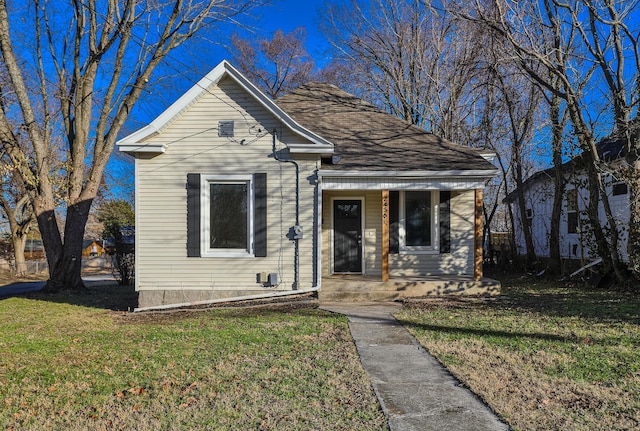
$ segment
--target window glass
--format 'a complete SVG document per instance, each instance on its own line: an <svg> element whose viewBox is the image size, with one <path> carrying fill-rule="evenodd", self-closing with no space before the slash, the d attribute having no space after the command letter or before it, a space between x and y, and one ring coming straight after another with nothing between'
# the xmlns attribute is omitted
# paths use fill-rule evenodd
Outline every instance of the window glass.
<svg viewBox="0 0 640 431"><path fill-rule="evenodd" d="M575 212L569 212L567 215L567 225L568 233L577 233L578 231L578 213L574 211Z"/></svg>
<svg viewBox="0 0 640 431"><path fill-rule="evenodd" d="M612 185L612 192L613 196L625 195L628 193L628 189L626 183L622 182L617 182Z"/></svg>
<svg viewBox="0 0 640 431"><path fill-rule="evenodd" d="M213 249L248 249L248 183L210 183L210 231L209 246Z"/></svg>
<svg viewBox="0 0 640 431"><path fill-rule="evenodd" d="M568 211L578 211L577 190L575 189L570 189L568 190L567 191L567 207Z"/></svg>
<svg viewBox="0 0 640 431"><path fill-rule="evenodd" d="M579 227L578 210L577 189L571 189L567 191L567 233L577 233Z"/></svg>
<svg viewBox="0 0 640 431"><path fill-rule="evenodd" d="M408 191L405 192L406 246L431 246L431 221L432 217L431 210L431 191Z"/></svg>

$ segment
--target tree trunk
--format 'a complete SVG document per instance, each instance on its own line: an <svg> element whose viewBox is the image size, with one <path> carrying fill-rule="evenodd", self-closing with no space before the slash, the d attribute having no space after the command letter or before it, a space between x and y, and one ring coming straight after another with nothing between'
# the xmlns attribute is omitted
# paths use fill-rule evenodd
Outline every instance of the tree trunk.
<svg viewBox="0 0 640 431"><path fill-rule="evenodd" d="M601 226L601 220L599 214L599 204L601 199L600 186L600 178L593 161L590 161L587 168L589 196L589 202L587 208L587 214L589 219L590 227L593 233L595 240L596 248L598 256L602 258L602 265L605 273L612 273L615 269L616 263L611 255L614 253Z"/></svg>
<svg viewBox="0 0 640 431"><path fill-rule="evenodd" d="M82 290L86 289L81 277L82 246L83 242L84 230L92 200L87 200L68 206L63 243L55 214L53 200L39 195L34 200L34 205L39 228L44 244L49 271L49 279L42 291L47 292L54 292L62 290Z"/></svg>
<svg viewBox="0 0 640 431"><path fill-rule="evenodd" d="M629 226L627 250L629 259L629 268L636 279L640 279L640 151L637 147L637 143L632 149L627 156L627 160L632 170L631 177L629 183Z"/></svg>
<svg viewBox="0 0 640 431"><path fill-rule="evenodd" d="M562 204L565 187L565 183L562 171L562 164L561 161L559 165L554 165L554 191L552 211L550 224L549 241L549 270L551 274L560 274L562 270L560 244L560 222L562 210Z"/></svg>
<svg viewBox="0 0 640 431"><path fill-rule="evenodd" d="M554 179L554 192L549 237L549 270L551 274L560 274L562 270L560 244L560 221L562 210L563 197L565 186L565 181L562 169L562 139L566 116L561 119L560 108L560 99L556 94L552 94L550 102L550 114L552 125L552 152Z"/></svg>
<svg viewBox="0 0 640 431"><path fill-rule="evenodd" d="M621 270L619 255L617 248L617 227L612 215L608 199L604 189L598 166L600 162L592 131L587 125L579 104L573 95L567 99L567 108L578 139L579 144L585 158L585 166L588 182L589 200L587 211L591 231L595 241L597 255L602 258L602 268L604 274L614 274L616 282L624 282L624 275ZM599 204L602 204L611 234L607 234L603 228L599 210ZM569 92L569 88L564 88Z"/></svg>
<svg viewBox="0 0 640 431"><path fill-rule="evenodd" d="M43 243L50 276L57 260L62 253L62 242L58 225L55 213L55 206L52 199L48 199L38 194L33 200L34 211Z"/></svg>
<svg viewBox="0 0 640 431"><path fill-rule="evenodd" d="M43 290L47 292L54 292L62 290L80 291L87 289L81 277L82 261L82 249L85 226L88 219L90 207L92 203L92 199L87 199L68 206L64 234L64 243L61 242L61 253L49 271L50 277Z"/></svg>
<svg viewBox="0 0 640 431"><path fill-rule="evenodd" d="M27 274L27 267L26 262L25 255L24 251L27 237L25 233L25 235L12 235L12 242L14 250L15 270L15 276L21 276Z"/></svg>
<svg viewBox="0 0 640 431"><path fill-rule="evenodd" d="M522 226L522 231L524 236L526 249L526 266L528 267L537 261L533 240L531 226L526 213L526 204L523 187L522 173L521 172L516 172L516 200ZM520 169L519 165L517 169Z"/></svg>
<svg viewBox="0 0 640 431"><path fill-rule="evenodd" d="M506 205L509 217L510 231L509 242L510 240L509 249L509 259L505 259L505 257L501 256L502 261L514 260L518 253L517 249L516 232L515 220L515 216L513 212L512 205Z"/></svg>

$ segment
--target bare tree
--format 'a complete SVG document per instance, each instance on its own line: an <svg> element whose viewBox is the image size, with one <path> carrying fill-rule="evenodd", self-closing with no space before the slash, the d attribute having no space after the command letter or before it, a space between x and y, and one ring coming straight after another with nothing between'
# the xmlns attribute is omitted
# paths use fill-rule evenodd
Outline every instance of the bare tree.
<svg viewBox="0 0 640 431"><path fill-rule="evenodd" d="M215 0L204 2L193 0L169 0L165 2L118 0L80 2L72 0L65 4L43 0L35 0L26 6L10 4L5 0L0 0L0 31L1 67L6 72L17 103L13 106L0 108L0 133L3 149L7 153L29 191L45 248L50 277L45 289L84 289L80 275L83 234L92 202L95 197L118 134L145 88L153 78L152 73L168 54L186 42L202 29L234 17L256 4L259 0ZM51 176L54 171L53 161L61 157L64 164L64 230L57 224L55 191ZM60 132L64 138L64 148L55 147L52 136ZM30 145L26 152L18 143L18 135L23 135ZM17 39L11 32L17 27L26 34ZM23 45L24 41L34 41L28 51ZM17 131L10 124L21 124Z"/></svg>
<svg viewBox="0 0 640 431"><path fill-rule="evenodd" d="M414 0L380 0L372 1L346 0L327 7L323 30L335 48L337 60L329 64L323 74L333 80L348 84L350 90L395 115L449 140L498 152L497 160L502 169L502 177L485 197L486 235L499 208L505 191L515 183L523 183L528 168L532 135L537 126L540 90L513 65L513 57L501 41L483 27L449 12L453 5L451 0L434 2ZM536 261L530 232L527 228L528 261ZM524 200L520 198L521 212L525 212Z"/></svg>
<svg viewBox="0 0 640 431"><path fill-rule="evenodd" d="M9 234L13 250L14 263L15 265L14 274L20 276L26 273L27 269L24 250L28 235L33 227L35 221L35 217L31 203L30 196L28 195L20 177L16 175L15 170L11 165L5 162L6 157L0 157L0 216L4 215L9 225Z"/></svg>
<svg viewBox="0 0 640 431"><path fill-rule="evenodd" d="M526 173L525 166L527 158L526 149L530 143L536 128L541 93L539 87L518 73L508 73L509 68L505 68L502 72L497 74L497 84L503 103L508 115L508 122L510 131L511 153L511 167L510 171L515 184L516 202L522 225L526 248L526 262L527 266L534 264L537 260L533 238L532 226L526 211L533 209L527 207L523 185Z"/></svg>
<svg viewBox="0 0 640 431"><path fill-rule="evenodd" d="M560 234L560 222L561 218L563 197L566 183L563 165L564 132L566 127L567 117L567 110L562 107L561 99L556 92L551 92L546 98L551 126L552 142L552 155L554 187L552 210L549 235L549 269L551 274L560 274L562 270L561 265ZM552 76L550 83L557 88L557 82Z"/></svg>
<svg viewBox="0 0 640 431"><path fill-rule="evenodd" d="M260 87L263 91L274 99L309 81L314 67L314 62L304 47L306 32L305 28L299 27L289 33L284 33L280 30L276 30L271 39L260 39L256 40L242 38L237 35L232 35L232 60L241 72Z"/></svg>
<svg viewBox="0 0 640 431"><path fill-rule="evenodd" d="M459 142L469 142L469 132L464 125L473 122L476 93L470 91L478 75L483 36L476 28L450 14L438 10L427 1L413 0L377 0L373 1L347 0L339 4L329 5L322 20L322 30L335 48L340 61L347 63L348 76L343 77L359 90L354 92L399 117L447 139Z"/></svg>
<svg viewBox="0 0 640 431"><path fill-rule="evenodd" d="M587 1L574 0L563 2L556 0L513 2L506 0L496 0L488 3L476 1L473 13L461 12L465 17L498 33L511 46L523 69L540 85L563 100L586 164L589 190L588 219L595 238L598 255L602 257L605 268L613 272L617 280L624 281L618 249L618 228L609 203L603 180L603 163L597 150L595 124L590 118L593 114L593 101L601 98L599 93L603 81L611 100L614 121L618 133L627 136L625 150L631 194L631 208L629 252L632 269L637 273L640 250L634 246L640 238L640 218L638 214L638 144L629 127L629 120L633 107L637 105L637 93L634 81L638 72L638 34L628 29L631 12L638 9L638 3L617 0ZM598 211L601 202L606 219L601 220ZM631 69L625 65L630 53L632 61Z"/></svg>

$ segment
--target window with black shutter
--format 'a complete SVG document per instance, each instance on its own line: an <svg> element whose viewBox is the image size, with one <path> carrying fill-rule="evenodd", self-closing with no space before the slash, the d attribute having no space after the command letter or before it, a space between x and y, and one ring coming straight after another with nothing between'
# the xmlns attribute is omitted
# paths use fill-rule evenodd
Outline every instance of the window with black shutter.
<svg viewBox="0 0 640 431"><path fill-rule="evenodd" d="M192 257L245 257L249 256L264 257L267 253L267 198L266 194L267 178L265 172L252 175L223 175L187 174L187 256Z"/></svg>

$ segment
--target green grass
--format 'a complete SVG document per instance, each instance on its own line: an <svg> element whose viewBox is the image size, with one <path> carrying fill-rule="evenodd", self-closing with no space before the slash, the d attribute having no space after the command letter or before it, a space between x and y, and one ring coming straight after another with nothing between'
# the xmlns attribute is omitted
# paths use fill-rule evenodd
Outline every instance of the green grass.
<svg viewBox="0 0 640 431"><path fill-rule="evenodd" d="M397 316L432 354L444 364L462 381L479 395L516 430L627 430L640 428L640 300L637 294L583 289L575 286L513 278L503 281L503 296L495 299L454 299L416 302Z"/></svg>
<svg viewBox="0 0 640 431"><path fill-rule="evenodd" d="M387 426L349 335L346 319L311 308L220 309L162 314L130 314L48 300L12 298L0 301L0 319L3 329L0 336L0 422L5 430L80 429L156 429L160 430L203 429L278 429L335 429L384 430Z"/></svg>

